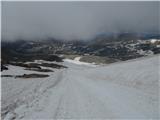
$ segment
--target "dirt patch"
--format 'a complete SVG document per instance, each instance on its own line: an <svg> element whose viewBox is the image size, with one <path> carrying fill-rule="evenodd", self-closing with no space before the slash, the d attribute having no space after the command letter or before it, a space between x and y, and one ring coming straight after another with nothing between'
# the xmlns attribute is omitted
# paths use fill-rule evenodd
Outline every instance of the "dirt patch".
<svg viewBox="0 0 160 120"><path fill-rule="evenodd" d="M30 74L16 75L1 75L1 77L9 77L22 78L40 78L49 77L49 75L45 74L38 74L32 73L34 74Z"/></svg>
<svg viewBox="0 0 160 120"><path fill-rule="evenodd" d="M47 69L43 69L31 68L27 68L24 70L28 70L40 72L55 72L53 70Z"/></svg>
<svg viewBox="0 0 160 120"><path fill-rule="evenodd" d="M12 75L1 75L1 77L15 77Z"/></svg>
<svg viewBox="0 0 160 120"><path fill-rule="evenodd" d="M55 63L28 63L27 65L26 63L16 63L15 61L14 63L10 63L11 65L15 65L15 66L21 66L21 67L25 67L30 69L35 69L41 71L40 69L42 68L40 66L43 66L43 67L51 67L51 68L56 68L56 69L67 68L66 66L60 65L59 64L55 64ZM44 70L44 71L47 71L47 70ZM48 70L48 71L50 71ZM43 70L42 71L43 71Z"/></svg>
<svg viewBox="0 0 160 120"><path fill-rule="evenodd" d="M36 74L32 73L34 74L28 74L18 75L14 77L16 78L40 78L49 77L49 75L45 74Z"/></svg>
<svg viewBox="0 0 160 120"><path fill-rule="evenodd" d="M41 67L37 64L27 64L16 62L12 62L9 64L22 67L30 68L34 68L41 69Z"/></svg>
<svg viewBox="0 0 160 120"><path fill-rule="evenodd" d="M67 67L62 65L51 63L42 63L38 65L41 65L39 66L48 67L57 68L58 69L63 68L67 68Z"/></svg>

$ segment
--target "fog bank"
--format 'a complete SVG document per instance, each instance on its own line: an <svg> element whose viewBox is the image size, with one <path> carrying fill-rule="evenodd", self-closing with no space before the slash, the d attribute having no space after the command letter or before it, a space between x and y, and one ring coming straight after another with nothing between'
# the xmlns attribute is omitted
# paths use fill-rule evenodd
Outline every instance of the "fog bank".
<svg viewBox="0 0 160 120"><path fill-rule="evenodd" d="M160 17L160 2L135 2L137 1L131 2L111 2L104 2L2 2L2 40L30 39L45 39L48 37L55 37L53 38L68 40L81 39L85 40L93 38L97 34L110 32L148 32L159 33L158 28Z"/></svg>

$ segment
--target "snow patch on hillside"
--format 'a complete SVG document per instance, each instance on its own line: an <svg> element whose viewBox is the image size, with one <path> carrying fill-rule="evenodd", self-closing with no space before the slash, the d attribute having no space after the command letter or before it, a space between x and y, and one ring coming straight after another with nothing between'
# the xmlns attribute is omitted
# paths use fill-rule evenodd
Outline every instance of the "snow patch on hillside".
<svg viewBox="0 0 160 120"><path fill-rule="evenodd" d="M80 55L80 57L77 57L73 60L77 61L80 61L81 57Z"/></svg>
<svg viewBox="0 0 160 120"><path fill-rule="evenodd" d="M81 65L91 66L95 67L96 65L92 63L82 62L78 60L80 58L78 58L73 60L69 59L65 59L62 61L72 63L74 64Z"/></svg>

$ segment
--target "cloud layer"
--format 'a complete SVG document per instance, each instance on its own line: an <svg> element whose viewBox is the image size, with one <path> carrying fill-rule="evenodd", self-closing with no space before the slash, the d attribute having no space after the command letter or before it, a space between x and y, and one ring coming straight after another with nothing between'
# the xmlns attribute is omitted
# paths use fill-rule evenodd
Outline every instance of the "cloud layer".
<svg viewBox="0 0 160 120"><path fill-rule="evenodd" d="M107 32L151 32L156 33L158 32L158 28L160 17L160 12L159 8L160 6L160 2L109 2L104 2L2 2L2 39L9 40L13 40L21 38L24 39L44 39L48 37L54 37L54 38L67 40L74 39L89 39L93 37L97 34Z"/></svg>

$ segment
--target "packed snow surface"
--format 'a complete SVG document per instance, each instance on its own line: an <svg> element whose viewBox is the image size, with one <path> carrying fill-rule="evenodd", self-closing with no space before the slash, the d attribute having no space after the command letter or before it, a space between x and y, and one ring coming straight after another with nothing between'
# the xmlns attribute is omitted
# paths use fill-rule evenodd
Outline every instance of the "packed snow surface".
<svg viewBox="0 0 160 120"><path fill-rule="evenodd" d="M112 119L159 119L159 90L159 81L158 77L159 71L159 56L155 56L151 57L142 58L125 62L114 63L109 65L103 66L95 66L87 64L80 64L79 61L65 60L63 64L69 67L66 69L54 70L55 72L49 73L50 77L46 78L31 79L13 78L2 77L2 112L3 118L8 119L26 119L24 120L32 119L36 120L43 119ZM28 72L31 73L34 71L26 71L21 67L9 66L9 70L2 72L2 74L23 74Z"/></svg>

